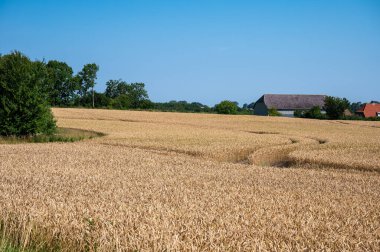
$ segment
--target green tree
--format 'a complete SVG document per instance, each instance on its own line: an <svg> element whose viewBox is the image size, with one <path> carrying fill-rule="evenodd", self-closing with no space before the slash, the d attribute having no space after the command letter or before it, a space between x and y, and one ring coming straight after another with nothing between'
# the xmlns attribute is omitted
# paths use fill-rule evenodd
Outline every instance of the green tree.
<svg viewBox="0 0 380 252"><path fill-rule="evenodd" d="M150 103L148 94L145 88L145 83L134 83L128 84L127 82L120 80L110 80L106 83L107 89L106 87L105 95L110 98L114 99L112 106L113 107L121 109L135 108L146 108L147 106L151 107L154 106ZM120 98L120 96L124 96Z"/></svg>
<svg viewBox="0 0 380 252"><path fill-rule="evenodd" d="M88 64L84 65L83 69L78 73L78 75L80 82L79 92L82 97L87 95L88 92L91 87L92 95L92 107L95 107L94 94L94 87L96 83L95 82L97 78L97 73L99 69L99 66L94 63L90 64Z"/></svg>
<svg viewBox="0 0 380 252"><path fill-rule="evenodd" d="M110 98L115 98L119 96L124 94L128 94L130 87L130 85L126 82L120 79L118 80L111 80L107 81L106 86L105 95Z"/></svg>
<svg viewBox="0 0 380 252"><path fill-rule="evenodd" d="M119 109L127 109L131 108L131 103L130 96L125 94L123 94L113 99L112 100L110 104L112 108Z"/></svg>
<svg viewBox="0 0 380 252"><path fill-rule="evenodd" d="M253 103L248 104L247 108L251 110L253 110L254 106L255 106L255 102L251 102Z"/></svg>
<svg viewBox="0 0 380 252"><path fill-rule="evenodd" d="M324 108L326 112L327 117L330 119L338 119L342 117L343 117L343 115L344 111L350 107L350 102L345 98L341 98L337 97L327 96L325 99L325 103Z"/></svg>
<svg viewBox="0 0 380 252"><path fill-rule="evenodd" d="M48 95L45 88L47 73L45 63L37 61L33 62L18 51L0 57L0 135L11 135L20 136L33 135L41 133L54 133L56 126L48 102Z"/></svg>
<svg viewBox="0 0 380 252"><path fill-rule="evenodd" d="M118 86L121 81L122 80L110 80L106 82L106 86L105 95L110 98L116 98L118 95L119 97Z"/></svg>
<svg viewBox="0 0 380 252"><path fill-rule="evenodd" d="M108 97L103 93L101 93L94 91L94 94L95 108L106 108L110 106L111 102L112 99ZM75 105L79 106L83 106L88 107L92 106L92 98L93 98L92 94L88 93L87 95L82 97L79 99L77 99Z"/></svg>
<svg viewBox="0 0 380 252"><path fill-rule="evenodd" d="M215 106L215 111L220 114L236 114L238 109L237 103L226 100L224 100Z"/></svg>
<svg viewBox="0 0 380 252"><path fill-rule="evenodd" d="M361 108L364 104L361 102L355 102L351 104L350 106L350 110L353 114L354 113Z"/></svg>
<svg viewBox="0 0 380 252"><path fill-rule="evenodd" d="M141 101L140 106L139 104L139 108L144 109L150 109L154 108L154 103L148 99Z"/></svg>
<svg viewBox="0 0 380 252"><path fill-rule="evenodd" d="M51 105L56 106L62 106L62 105L66 106L70 105L73 100L75 93L77 87L75 81L73 79L73 72L72 68L65 63L54 60L48 62L46 66L47 70L47 77L46 82L49 95L49 101Z"/></svg>
<svg viewBox="0 0 380 252"><path fill-rule="evenodd" d="M144 103L147 99L148 101L149 97L148 94L145 88L145 84L143 83L131 83L131 84L127 86L127 94L129 95L131 102L131 107L134 108L139 108L143 102Z"/></svg>

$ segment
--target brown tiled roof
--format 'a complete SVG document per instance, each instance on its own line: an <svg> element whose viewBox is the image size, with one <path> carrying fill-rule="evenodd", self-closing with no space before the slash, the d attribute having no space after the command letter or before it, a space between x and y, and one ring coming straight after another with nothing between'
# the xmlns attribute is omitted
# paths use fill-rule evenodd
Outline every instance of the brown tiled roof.
<svg viewBox="0 0 380 252"><path fill-rule="evenodd" d="M265 94L263 97L264 102L268 108L274 108L282 110L293 110L297 109L304 110L311 109L312 107L319 106L321 109L324 105L324 100L326 96L324 95L295 95L275 94Z"/></svg>

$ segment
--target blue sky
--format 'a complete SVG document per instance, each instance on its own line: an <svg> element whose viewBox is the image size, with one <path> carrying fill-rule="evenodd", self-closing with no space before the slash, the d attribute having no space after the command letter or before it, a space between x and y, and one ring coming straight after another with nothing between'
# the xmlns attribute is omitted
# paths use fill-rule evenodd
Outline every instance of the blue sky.
<svg viewBox="0 0 380 252"><path fill-rule="evenodd" d="M145 0L117 1L16 1L0 1L0 53L4 54L14 50L20 50L32 59L55 59L67 62L77 72L86 63L96 62L100 67L96 90L103 91L107 80L121 78L129 82L145 82L152 101L184 100L201 102L212 105L224 99L237 101L241 104L253 102L264 93L324 94L346 97L352 101L380 100L380 0L289 0L257 1L229 0L149 1Z"/></svg>

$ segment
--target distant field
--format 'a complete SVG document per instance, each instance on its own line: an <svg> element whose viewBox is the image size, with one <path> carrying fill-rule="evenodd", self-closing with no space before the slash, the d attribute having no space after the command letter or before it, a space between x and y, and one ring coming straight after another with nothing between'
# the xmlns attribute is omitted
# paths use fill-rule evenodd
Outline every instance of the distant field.
<svg viewBox="0 0 380 252"><path fill-rule="evenodd" d="M0 236L20 247L68 251L114 251L135 250L139 251L172 250L214 251L289 250L380 250L380 122L325 121L266 117L100 110L72 109L53 109L60 127L105 133L105 136L73 143L46 143L0 144Z"/></svg>

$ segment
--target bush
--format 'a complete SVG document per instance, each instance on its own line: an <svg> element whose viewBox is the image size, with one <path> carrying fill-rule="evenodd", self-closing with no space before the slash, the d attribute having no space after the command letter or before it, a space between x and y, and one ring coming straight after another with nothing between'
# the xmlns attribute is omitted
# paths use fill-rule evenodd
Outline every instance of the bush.
<svg viewBox="0 0 380 252"><path fill-rule="evenodd" d="M274 108L270 108L268 111L268 115L271 116L281 116L281 113L277 111L278 110Z"/></svg>
<svg viewBox="0 0 380 252"><path fill-rule="evenodd" d="M325 99L325 103L324 108L326 112L327 117L330 119L339 119L343 117L344 115L344 111L350 107L350 103L346 98L342 98L336 97L327 96Z"/></svg>
<svg viewBox="0 0 380 252"><path fill-rule="evenodd" d="M225 100L216 105L215 108L216 112L220 114L237 114L238 106L233 102Z"/></svg>
<svg viewBox="0 0 380 252"><path fill-rule="evenodd" d="M345 116L340 119L343 120L351 120L368 121L380 121L380 117L367 117L367 118L360 116L354 115L350 115L352 116Z"/></svg>
<svg viewBox="0 0 380 252"><path fill-rule="evenodd" d="M303 118L320 119L326 119L326 117L325 115L321 113L321 109L319 106L315 106L309 110L295 110L294 112L294 116L297 117Z"/></svg>
<svg viewBox="0 0 380 252"><path fill-rule="evenodd" d="M127 109L131 108L132 102L130 97L128 96L130 95L123 94L111 100L110 104L111 108L118 109Z"/></svg>
<svg viewBox="0 0 380 252"><path fill-rule="evenodd" d="M46 68L44 63L37 61L33 62L19 52L15 52L0 57L0 135L7 136L11 135L20 136L35 135L41 133L50 134L55 131L56 125L48 103L48 95L43 87L46 76Z"/></svg>
<svg viewBox="0 0 380 252"><path fill-rule="evenodd" d="M302 110L295 110L294 113L294 117L301 118L303 117L304 111Z"/></svg>

